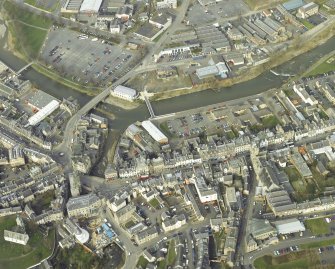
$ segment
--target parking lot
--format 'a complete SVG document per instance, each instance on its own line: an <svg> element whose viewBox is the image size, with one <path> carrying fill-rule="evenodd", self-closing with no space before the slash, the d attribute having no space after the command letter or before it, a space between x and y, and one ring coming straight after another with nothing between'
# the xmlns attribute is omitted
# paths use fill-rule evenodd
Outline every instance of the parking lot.
<svg viewBox="0 0 335 269"><path fill-rule="evenodd" d="M108 85L122 76L130 70L130 66L134 61L134 53L124 50L119 47L105 41L92 37L86 36L71 30L54 28L49 34L42 52L41 57L46 64L54 67L59 72L66 77L78 82L86 84L104 86Z"/></svg>
<svg viewBox="0 0 335 269"><path fill-rule="evenodd" d="M245 13L249 11L248 6L241 0L224 0L212 5L205 7L201 6L198 2L194 2L196 3L188 9L186 20L189 20L190 24L195 25L200 25L231 17L238 16Z"/></svg>

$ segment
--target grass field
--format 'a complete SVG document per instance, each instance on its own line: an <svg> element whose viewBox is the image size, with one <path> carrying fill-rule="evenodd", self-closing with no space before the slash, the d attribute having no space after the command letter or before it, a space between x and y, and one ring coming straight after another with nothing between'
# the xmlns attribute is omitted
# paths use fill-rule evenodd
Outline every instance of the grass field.
<svg viewBox="0 0 335 269"><path fill-rule="evenodd" d="M258 9L260 7L265 7L270 5L274 5L273 6L278 3L285 2L285 0L272 0L268 1L260 0L244 0L245 3L252 9Z"/></svg>
<svg viewBox="0 0 335 269"><path fill-rule="evenodd" d="M16 226L15 216L6 217L0 218L0 268L13 269L23 269L28 267L38 262L47 257L52 253L54 241L54 231L50 231L48 237L44 238L35 225L26 225L27 231L30 237L27 246L20 245L13 243L8 242L4 240L3 235L5 229L9 230Z"/></svg>
<svg viewBox="0 0 335 269"><path fill-rule="evenodd" d="M54 199L54 190L51 190L36 196L35 200L33 201L31 205L33 210L34 210L37 215L41 214L43 210L47 209L50 205L52 200Z"/></svg>
<svg viewBox="0 0 335 269"><path fill-rule="evenodd" d="M335 243L335 239L328 239L330 240L326 240L318 242L314 242L306 244L302 244L300 247L302 248L300 249L307 249L314 248L325 247L330 245L334 245Z"/></svg>
<svg viewBox="0 0 335 269"><path fill-rule="evenodd" d="M53 2L42 0L44 1L38 0L24 0L24 4L25 3L50 12L54 11L58 8L59 4L59 0L53 1Z"/></svg>
<svg viewBox="0 0 335 269"><path fill-rule="evenodd" d="M305 221L305 222L307 229L311 230L312 234L315 235L326 234L330 232L330 228L328 223L326 222L324 218L320 218L316 219L309 219Z"/></svg>
<svg viewBox="0 0 335 269"><path fill-rule="evenodd" d="M305 19L300 21L302 22L301 23L309 30L315 27L314 26L314 25L307 20Z"/></svg>
<svg viewBox="0 0 335 269"><path fill-rule="evenodd" d="M45 39L47 35L49 29L52 23L51 20L38 16L20 8L16 5L9 1L4 2L4 8L8 17L10 21L9 26L9 30L13 39L15 49L28 59L35 58L37 57Z"/></svg>
<svg viewBox="0 0 335 269"><path fill-rule="evenodd" d="M281 123L280 122L276 117L272 115L272 116L265 117L261 120L263 125L265 128L269 128L269 129L273 128L277 125Z"/></svg>
<svg viewBox="0 0 335 269"><path fill-rule="evenodd" d="M292 253L286 255L274 257L269 255L264 256L255 260L254 264L255 268L260 269L310 269L314 268L320 264L319 258L315 251L311 251L307 250L308 251L303 251Z"/></svg>
<svg viewBox="0 0 335 269"><path fill-rule="evenodd" d="M140 267L144 269L147 266L148 262L143 256L140 256L140 257L137 263L136 267Z"/></svg>
<svg viewBox="0 0 335 269"><path fill-rule="evenodd" d="M150 200L149 203L153 208L158 209L160 204L158 200L155 198L154 198Z"/></svg>
<svg viewBox="0 0 335 269"><path fill-rule="evenodd" d="M166 258L163 260L159 261L157 269L164 269L171 265L171 267L174 263L176 258L175 243L175 242L176 241L172 240L169 243L168 252Z"/></svg>
<svg viewBox="0 0 335 269"><path fill-rule="evenodd" d="M335 53L334 55L330 57L323 62L314 69L307 74L305 75L308 76L312 76L320 74L327 73L327 72L335 70Z"/></svg>
<svg viewBox="0 0 335 269"><path fill-rule="evenodd" d="M84 250L82 246L77 245L70 250L72 251L70 251L66 249L62 249L57 257L57 258L59 265L60 266L56 268L76 268L85 269L98 268L102 268L102 263L97 256L94 255Z"/></svg>

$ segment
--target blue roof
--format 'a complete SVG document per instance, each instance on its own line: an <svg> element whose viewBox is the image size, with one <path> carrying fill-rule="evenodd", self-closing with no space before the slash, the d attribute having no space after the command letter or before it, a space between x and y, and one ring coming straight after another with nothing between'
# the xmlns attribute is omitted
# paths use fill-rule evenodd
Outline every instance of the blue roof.
<svg viewBox="0 0 335 269"><path fill-rule="evenodd" d="M293 0L286 2L282 4L284 8L288 11L290 11L298 8L304 5L305 4L303 0Z"/></svg>
<svg viewBox="0 0 335 269"><path fill-rule="evenodd" d="M111 239L113 239L113 238L115 234L105 223L103 224L102 225L102 226L106 235Z"/></svg>

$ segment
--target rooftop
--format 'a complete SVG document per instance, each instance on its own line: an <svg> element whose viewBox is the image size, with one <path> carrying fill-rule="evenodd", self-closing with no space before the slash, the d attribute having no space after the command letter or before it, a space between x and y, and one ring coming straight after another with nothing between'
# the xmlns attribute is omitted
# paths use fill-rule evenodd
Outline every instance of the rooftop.
<svg viewBox="0 0 335 269"><path fill-rule="evenodd" d="M96 202L100 200L98 196L92 193L89 194L85 195L84 195L74 198L70 198L67 204L67 209L69 210L73 210L81 208L89 207L90 206Z"/></svg>

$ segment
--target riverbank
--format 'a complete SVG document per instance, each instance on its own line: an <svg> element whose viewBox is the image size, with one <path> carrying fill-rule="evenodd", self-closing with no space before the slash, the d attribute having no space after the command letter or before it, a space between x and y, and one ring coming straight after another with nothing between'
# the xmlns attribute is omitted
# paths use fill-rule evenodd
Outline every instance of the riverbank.
<svg viewBox="0 0 335 269"><path fill-rule="evenodd" d="M335 50L325 55L319 60L315 63L302 74L301 77L306 77L321 74L325 72L326 72L330 71L335 70L335 67L330 70L323 70L323 68L320 69L320 72L317 71L317 68L326 62L329 58L334 57L335 59ZM335 60L331 63L335 62Z"/></svg>
<svg viewBox="0 0 335 269"><path fill-rule="evenodd" d="M190 88L181 88L163 91L157 93L153 93L151 100L155 101L167 99L193 93L199 92L204 90L226 88L256 78L264 72L269 70L286 62L301 54L305 53L327 41L332 35L331 33L335 30L334 23L327 26L325 26L321 33L315 36L312 41L302 42L305 37L299 37L295 40L288 42L289 49L282 51L271 57L270 61L261 65L253 67L248 70L243 70L242 73L235 77L229 78L225 80L214 80L209 83L204 84ZM79 84L63 77L53 70L46 67L40 63L37 63L32 66L36 71L57 82L78 92L83 93L89 96L94 96L103 90L101 87L92 87ZM27 61L26 57L22 54L15 47L17 40L14 39L10 31L9 30L8 41L8 46L15 55L22 59ZM111 104L118 107L127 109L136 109L140 104L133 105L126 102L122 102L114 99ZM300 47L303 42L304 46Z"/></svg>
<svg viewBox="0 0 335 269"><path fill-rule="evenodd" d="M138 107L144 103L144 102L137 101L131 102L124 100L121 99L114 96L109 96L104 102L111 105L127 110L130 110L138 108Z"/></svg>
<svg viewBox="0 0 335 269"><path fill-rule="evenodd" d="M335 23L333 22L324 28L321 33L316 34L313 39L306 42L304 42L302 37L292 41L290 45L289 43L290 48L284 51L280 51L273 55L269 61L265 63L249 69L247 72L236 77L231 78L220 81L216 80L210 85L207 84L196 86L190 89L180 88L157 93L153 93L152 100L157 101L167 99L205 90L211 89L222 88L228 88L234 85L245 82L252 79L256 78L264 72L279 66L291 60L296 57L316 48L316 47L321 45L328 41L332 37L335 30ZM296 77L299 77L303 74L296 74ZM305 46L301 46L302 41Z"/></svg>
<svg viewBox="0 0 335 269"><path fill-rule="evenodd" d="M38 63L33 63L32 68L41 74L65 86L77 91L85 94L89 96L94 96L101 92L104 89L100 87L89 87L78 84L65 78L61 76L56 72L47 68L44 66Z"/></svg>

